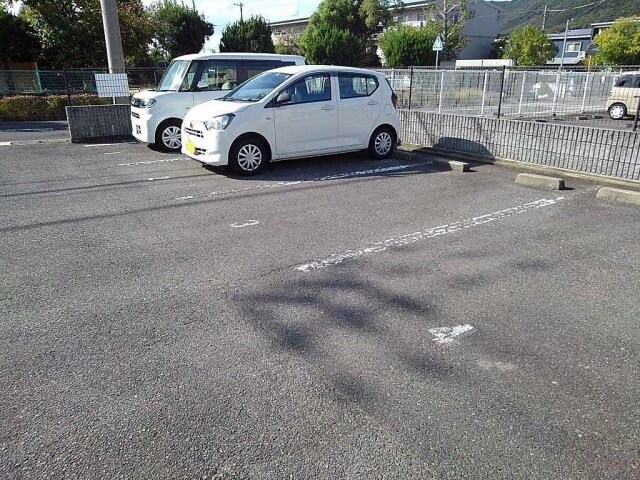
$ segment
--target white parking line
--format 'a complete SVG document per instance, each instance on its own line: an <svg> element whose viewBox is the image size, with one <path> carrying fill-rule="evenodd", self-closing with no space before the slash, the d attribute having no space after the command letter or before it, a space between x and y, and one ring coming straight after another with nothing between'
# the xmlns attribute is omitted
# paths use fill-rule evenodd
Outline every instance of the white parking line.
<svg viewBox="0 0 640 480"><path fill-rule="evenodd" d="M231 228L243 228L245 227L258 225L260 222L256 220L250 220L244 223L235 223L230 225Z"/></svg>
<svg viewBox="0 0 640 480"><path fill-rule="evenodd" d="M147 178L148 181L163 180L169 179L172 178L168 176L165 176L161 177L155 177Z"/></svg>
<svg viewBox="0 0 640 480"><path fill-rule="evenodd" d="M12 142L0 142L0 146L11 146L12 144Z"/></svg>
<svg viewBox="0 0 640 480"><path fill-rule="evenodd" d="M117 164L117 166L129 166L148 165L155 164L172 162L179 161L190 161L190 159L186 158L173 158L171 159L163 159L146 161L142 161L127 163Z"/></svg>
<svg viewBox="0 0 640 480"><path fill-rule="evenodd" d="M426 239L446 234L454 233L464 229L481 225L533 209L554 205L566 197L558 197L554 199L543 199L465 220L428 229L381 241L368 246L343 252L297 266L292 268L302 272L308 272L315 269L319 269L339 264L345 261L369 254L382 252L390 248L394 248L414 243Z"/></svg>
<svg viewBox="0 0 640 480"><path fill-rule="evenodd" d="M434 342L441 344L451 343L454 339L454 338L463 334L471 331L474 327L465 323L464 325L458 325L451 327L440 327L427 330L434 336Z"/></svg>
<svg viewBox="0 0 640 480"><path fill-rule="evenodd" d="M274 184L263 184L229 190L212 192L197 196L191 195L176 197L173 200L190 200L198 198L204 198L222 195L226 195L255 190L281 188L289 186L326 181L331 180L344 179L403 170L409 168L419 165L429 164L432 162L423 162L419 164L400 165L353 172L348 172L340 174L332 175L305 180L273 183Z"/></svg>
<svg viewBox="0 0 640 480"><path fill-rule="evenodd" d="M103 154L108 155L112 155L121 154L121 152L106 152Z"/></svg>

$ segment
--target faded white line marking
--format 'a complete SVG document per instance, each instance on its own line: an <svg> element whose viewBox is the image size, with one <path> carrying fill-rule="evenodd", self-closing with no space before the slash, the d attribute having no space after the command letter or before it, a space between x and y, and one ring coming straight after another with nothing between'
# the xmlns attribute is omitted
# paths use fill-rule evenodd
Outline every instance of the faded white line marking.
<svg viewBox="0 0 640 480"><path fill-rule="evenodd" d="M256 185L252 186L229 190L212 192L198 196L197 198L204 198L221 195L226 195L255 190L281 188L289 186L326 181L350 178L402 170L413 167L426 164L430 164L430 162L423 162L419 164L400 165L353 172L349 172L321 177L317 177L312 179ZM175 197L174 200L190 200L197 197L190 195L188 196Z"/></svg>
<svg viewBox="0 0 640 480"><path fill-rule="evenodd" d="M168 176L165 176L161 177L153 177L147 178L148 181L163 180L164 180L172 178Z"/></svg>
<svg viewBox="0 0 640 480"><path fill-rule="evenodd" d="M0 142L0 146L9 146L13 143L11 142Z"/></svg>
<svg viewBox="0 0 640 480"><path fill-rule="evenodd" d="M258 225L260 222L256 220L250 220L244 223L235 223L230 225L231 228L242 228L250 226Z"/></svg>
<svg viewBox="0 0 640 480"><path fill-rule="evenodd" d="M121 152L106 152L103 154L108 155L112 155L121 154Z"/></svg>
<svg viewBox="0 0 640 480"><path fill-rule="evenodd" d="M467 324L450 327L440 327L427 330L434 336L434 342L441 344L450 343L454 340L454 338L463 334L471 331L474 327Z"/></svg>
<svg viewBox="0 0 640 480"><path fill-rule="evenodd" d="M116 145L116 143L103 143L101 144L92 144L84 145L85 148L94 148L98 147L111 146Z"/></svg>
<svg viewBox="0 0 640 480"><path fill-rule="evenodd" d="M140 161L136 162L126 163L117 164L117 166L129 166L148 165L155 164L172 162L179 161L185 161L190 159L182 158L173 158L171 159L165 159L145 161Z"/></svg>
<svg viewBox="0 0 640 480"><path fill-rule="evenodd" d="M300 265L294 268L302 272L308 272L314 269L319 269L339 264L347 260L357 258L364 255L381 252L385 250L410 244L426 239L446 234L458 232L463 229L481 225L533 209L553 205L564 199L564 197L558 197L554 199L543 199L473 218L412 233L395 238L384 240L362 248L350 250Z"/></svg>

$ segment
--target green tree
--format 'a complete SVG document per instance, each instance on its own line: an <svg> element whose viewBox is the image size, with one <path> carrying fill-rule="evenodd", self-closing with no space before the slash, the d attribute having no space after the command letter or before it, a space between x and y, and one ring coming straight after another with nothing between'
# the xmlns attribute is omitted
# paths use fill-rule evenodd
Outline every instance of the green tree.
<svg viewBox="0 0 640 480"><path fill-rule="evenodd" d="M288 36L279 39L278 43L274 45L275 49L275 53L286 55L301 55L301 49L298 38L292 35Z"/></svg>
<svg viewBox="0 0 640 480"><path fill-rule="evenodd" d="M309 23L300 40L300 45L303 53L311 63L326 64L364 65L375 64L377 60L373 43L371 38L382 31L391 22L390 0L323 0L316 11L311 17Z"/></svg>
<svg viewBox="0 0 640 480"><path fill-rule="evenodd" d="M24 16L37 33L43 48L41 58L43 64L52 68L73 67L103 67L107 64L105 43L101 12L100 0L24 0ZM126 62L131 65L145 62L147 58L147 45L151 42L152 30L149 12L143 5L141 0L119 0L117 4L123 41L123 48Z"/></svg>
<svg viewBox="0 0 640 480"><path fill-rule="evenodd" d="M253 16L247 20L242 20L229 25L224 29L219 46L220 52L243 52L266 53L273 53L275 50L272 38L272 29L266 20L261 16Z"/></svg>
<svg viewBox="0 0 640 480"><path fill-rule="evenodd" d="M596 63L610 65L635 65L640 64L640 22L631 18L621 18L614 23L611 27L603 31L596 36L594 40L598 47L598 51L594 59Z"/></svg>
<svg viewBox="0 0 640 480"><path fill-rule="evenodd" d="M20 15L16 16L7 11L4 5L0 4L0 64L11 61L20 62L34 61L38 58L41 48L40 42L35 32L29 23Z"/></svg>
<svg viewBox="0 0 640 480"><path fill-rule="evenodd" d="M435 61L436 53L432 50L432 46L439 32L437 27L434 22L429 22L424 27L416 27L404 25L398 25L387 30L380 39L380 46L384 54L386 66L393 68L407 67L413 65L432 65Z"/></svg>
<svg viewBox="0 0 640 480"><path fill-rule="evenodd" d="M153 7L153 16L155 23L154 48L166 56L164 57L168 60L182 55L200 52L205 42L214 32L214 26L205 19L204 15L192 8L166 0L164 2L160 2Z"/></svg>
<svg viewBox="0 0 640 480"><path fill-rule="evenodd" d="M503 53L503 58L515 60L518 65L530 66L546 64L548 60L553 59L558 50L554 44L548 37L545 32L538 28L530 25L527 25L512 32L507 40Z"/></svg>
<svg viewBox="0 0 640 480"><path fill-rule="evenodd" d="M364 60L365 50L365 39L346 29L341 29L337 27L328 25L321 25L304 31L301 43L305 57L310 64L331 64L351 66L357 66L362 64Z"/></svg>

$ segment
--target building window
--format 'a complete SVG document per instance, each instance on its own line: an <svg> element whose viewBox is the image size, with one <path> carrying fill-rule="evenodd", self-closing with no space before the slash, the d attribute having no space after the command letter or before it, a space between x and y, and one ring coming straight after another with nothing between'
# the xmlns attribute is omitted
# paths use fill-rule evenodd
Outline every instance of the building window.
<svg viewBox="0 0 640 480"><path fill-rule="evenodd" d="M565 51L568 52L573 53L582 51L581 50L581 42L578 42L574 43L567 43Z"/></svg>
<svg viewBox="0 0 640 480"><path fill-rule="evenodd" d="M425 20L425 14L418 14L417 20L420 22L424 22Z"/></svg>
<svg viewBox="0 0 640 480"><path fill-rule="evenodd" d="M399 23L403 23L405 19L406 18L402 15L400 15L396 17L396 22Z"/></svg>

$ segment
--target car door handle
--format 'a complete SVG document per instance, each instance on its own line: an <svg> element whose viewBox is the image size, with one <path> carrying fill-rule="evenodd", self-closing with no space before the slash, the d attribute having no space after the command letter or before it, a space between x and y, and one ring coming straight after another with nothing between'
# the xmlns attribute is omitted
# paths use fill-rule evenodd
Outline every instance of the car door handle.
<svg viewBox="0 0 640 480"><path fill-rule="evenodd" d="M377 105L378 103L378 101L372 100L368 102L367 105Z"/></svg>
<svg viewBox="0 0 640 480"><path fill-rule="evenodd" d="M322 107L322 110L327 111L329 111L335 109L335 106L331 105L326 105Z"/></svg>

